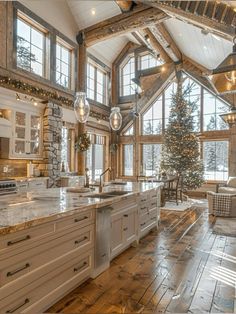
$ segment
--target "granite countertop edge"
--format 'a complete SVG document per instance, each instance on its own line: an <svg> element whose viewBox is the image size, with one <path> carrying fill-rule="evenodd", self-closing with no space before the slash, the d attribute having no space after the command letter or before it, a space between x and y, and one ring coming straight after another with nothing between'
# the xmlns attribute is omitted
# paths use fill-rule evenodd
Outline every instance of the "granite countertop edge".
<svg viewBox="0 0 236 314"><path fill-rule="evenodd" d="M31 228L43 224L52 222L62 218L65 218L78 213L81 213L90 209L94 209L95 210L102 207L106 206L110 206L122 200L125 200L131 197L139 195L145 191L130 191L130 193L123 195L115 196L108 199L92 199L91 203L84 204L80 204L64 211L60 211L59 209L55 209L55 211L44 216L38 217L32 217L22 218L26 221L21 221L6 225L1 225L1 215L0 217L0 236L2 236ZM151 186L147 190L152 190L157 188L160 186L159 184L155 186ZM85 198L89 199L89 196L83 195L79 195L80 198L85 199ZM9 209L5 208L6 214L7 216L7 211L10 210L10 206ZM40 200L39 202L36 207L40 207ZM34 210L39 212L39 208ZM75 194L73 193L67 193L70 194ZM1 208L0 213L1 214Z"/></svg>

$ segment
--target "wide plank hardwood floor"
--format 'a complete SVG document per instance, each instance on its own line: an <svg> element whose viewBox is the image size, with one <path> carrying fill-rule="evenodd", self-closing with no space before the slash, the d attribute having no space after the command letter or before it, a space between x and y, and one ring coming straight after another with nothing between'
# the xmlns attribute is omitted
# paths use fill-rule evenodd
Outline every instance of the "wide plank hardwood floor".
<svg viewBox="0 0 236 314"><path fill-rule="evenodd" d="M46 312L50 313L97 313L101 314L108 313L229 313L236 312L235 290L236 286L236 238L212 233L214 218L208 215L206 208L196 206L184 212L168 211L161 211L161 220L159 229L153 231L139 242L139 246L130 248L112 261L110 268L94 280L89 280L66 296Z"/></svg>

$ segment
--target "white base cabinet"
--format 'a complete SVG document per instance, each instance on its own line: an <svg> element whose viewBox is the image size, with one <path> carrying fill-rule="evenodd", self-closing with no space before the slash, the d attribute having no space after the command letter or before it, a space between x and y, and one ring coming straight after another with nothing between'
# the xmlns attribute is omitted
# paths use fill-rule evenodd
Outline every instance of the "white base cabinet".
<svg viewBox="0 0 236 314"><path fill-rule="evenodd" d="M0 237L0 313L38 313L44 311L84 281L94 276L95 227L95 209L79 211L75 214L47 223ZM112 259L138 240L152 229L158 226L160 198L160 189L154 189L137 196L125 198L112 205L111 218L111 227L107 236L110 236L110 258Z"/></svg>
<svg viewBox="0 0 236 314"><path fill-rule="evenodd" d="M115 257L116 256L133 242L137 240L137 206L134 201L134 203L131 207L122 209L117 211L117 212L112 213L111 218L111 258Z"/></svg>
<svg viewBox="0 0 236 314"><path fill-rule="evenodd" d="M157 228L159 219L160 195L160 189L153 189L153 190L144 192L139 196L127 199L114 205L114 209L111 215L111 259L118 255L133 243L138 242L138 240L150 232L150 229Z"/></svg>
<svg viewBox="0 0 236 314"><path fill-rule="evenodd" d="M25 313L42 312L55 303L60 298L85 280L91 277L94 265L94 241L95 211L91 209L52 222L4 236L0 237L0 313Z"/></svg>

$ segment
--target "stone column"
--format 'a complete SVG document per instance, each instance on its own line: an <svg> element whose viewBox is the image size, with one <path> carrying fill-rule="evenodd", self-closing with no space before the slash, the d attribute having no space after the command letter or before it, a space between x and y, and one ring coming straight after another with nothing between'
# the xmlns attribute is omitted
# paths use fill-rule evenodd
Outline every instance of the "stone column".
<svg viewBox="0 0 236 314"><path fill-rule="evenodd" d="M233 125L230 129L230 141L229 158L229 176L236 176L236 125Z"/></svg>
<svg viewBox="0 0 236 314"><path fill-rule="evenodd" d="M44 166L43 175L49 177L49 187L53 187L57 186L57 183L60 177L61 159L61 141L62 119L62 109L58 104L48 103L45 109L43 119L43 152Z"/></svg>

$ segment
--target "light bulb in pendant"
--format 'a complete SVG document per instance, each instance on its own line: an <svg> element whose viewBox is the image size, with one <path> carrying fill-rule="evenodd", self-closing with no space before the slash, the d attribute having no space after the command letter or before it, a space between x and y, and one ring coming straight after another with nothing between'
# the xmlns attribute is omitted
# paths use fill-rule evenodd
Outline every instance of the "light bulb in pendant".
<svg viewBox="0 0 236 314"><path fill-rule="evenodd" d="M78 122L82 123L86 123L87 119L88 119L90 110L90 106L86 98L86 96L85 92L77 92L76 95L76 99L74 103L74 107L75 115L78 121Z"/></svg>

